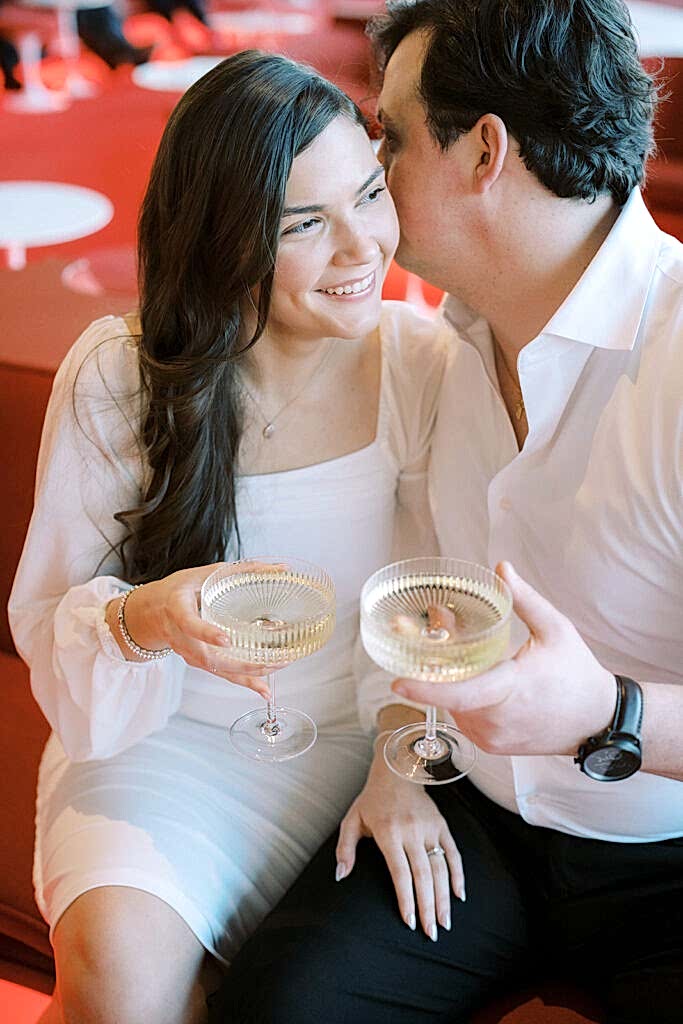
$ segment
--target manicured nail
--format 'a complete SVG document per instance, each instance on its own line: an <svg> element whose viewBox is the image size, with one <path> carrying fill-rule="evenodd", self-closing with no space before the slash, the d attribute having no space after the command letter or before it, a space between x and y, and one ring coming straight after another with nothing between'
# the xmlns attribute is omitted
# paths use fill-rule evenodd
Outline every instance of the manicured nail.
<svg viewBox="0 0 683 1024"><path fill-rule="evenodd" d="M463 886L459 894L459 898L463 903L466 902L466 894L464 886Z"/></svg>
<svg viewBox="0 0 683 1024"><path fill-rule="evenodd" d="M392 685L392 689L395 693L405 695L406 693L406 687L401 681Z"/></svg>
<svg viewBox="0 0 683 1024"><path fill-rule="evenodd" d="M443 926L445 930L450 931L451 929L451 920L450 911L446 916Z"/></svg>
<svg viewBox="0 0 683 1024"><path fill-rule="evenodd" d="M406 922L405 922L412 931L415 931L416 927L416 918L414 913L412 913L406 918Z"/></svg>
<svg viewBox="0 0 683 1024"><path fill-rule="evenodd" d="M344 862L339 862L336 867L335 876L335 880L338 882L345 878L348 872L347 867Z"/></svg>
<svg viewBox="0 0 683 1024"><path fill-rule="evenodd" d="M437 927L434 923L431 928L429 934L430 939L435 943L438 939L438 932Z"/></svg>

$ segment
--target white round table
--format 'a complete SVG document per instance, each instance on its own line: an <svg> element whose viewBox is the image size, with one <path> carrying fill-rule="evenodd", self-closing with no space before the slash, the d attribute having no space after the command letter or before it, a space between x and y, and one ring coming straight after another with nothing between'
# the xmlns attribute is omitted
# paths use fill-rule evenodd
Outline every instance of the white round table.
<svg viewBox="0 0 683 1024"><path fill-rule="evenodd" d="M156 91L183 92L214 67L226 58L222 56L208 57L197 56L177 61L160 61L155 60L135 67L132 72L132 81L139 87Z"/></svg>
<svg viewBox="0 0 683 1024"><path fill-rule="evenodd" d="M251 37L290 35L309 35L317 29L318 21L312 10L298 10L282 11L265 9L225 10L210 14L211 28L233 32L240 37Z"/></svg>
<svg viewBox="0 0 683 1024"><path fill-rule="evenodd" d="M641 57L683 57L683 10L666 4L643 2L639 0L630 0L627 4L630 12Z"/></svg>
<svg viewBox="0 0 683 1024"><path fill-rule="evenodd" d="M62 243L86 236L99 230L111 221L114 211L113 203L104 195L91 189L73 185L46 181L0 181L0 248L7 249L9 269L22 270L26 264L26 248Z"/></svg>

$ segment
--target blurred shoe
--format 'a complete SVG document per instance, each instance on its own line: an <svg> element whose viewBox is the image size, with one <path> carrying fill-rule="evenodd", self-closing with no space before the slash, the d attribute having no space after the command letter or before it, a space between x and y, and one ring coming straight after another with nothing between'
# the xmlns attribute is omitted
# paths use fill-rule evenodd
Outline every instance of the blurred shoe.
<svg viewBox="0 0 683 1024"><path fill-rule="evenodd" d="M110 68L114 69L124 64L140 65L149 60L153 46L136 47L129 42L123 33L121 19L111 4L100 8L80 9L77 14L79 36L86 46L107 63Z"/></svg>
<svg viewBox="0 0 683 1024"><path fill-rule="evenodd" d="M145 63L149 60L154 49L153 45L137 47L127 43L108 50L102 50L97 53L108 65L112 70L122 65L129 64L137 66Z"/></svg>
<svg viewBox="0 0 683 1024"><path fill-rule="evenodd" d="M0 36L0 69L3 75L4 83L5 88L9 90L17 90L22 88L22 83L13 75L19 61L19 56L16 49L10 40Z"/></svg>

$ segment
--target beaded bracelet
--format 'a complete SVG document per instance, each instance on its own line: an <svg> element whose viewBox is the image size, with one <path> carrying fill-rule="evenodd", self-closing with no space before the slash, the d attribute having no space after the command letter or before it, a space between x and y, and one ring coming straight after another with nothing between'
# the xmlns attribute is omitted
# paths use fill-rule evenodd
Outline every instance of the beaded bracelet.
<svg viewBox="0 0 683 1024"><path fill-rule="evenodd" d="M120 633L123 640L126 645L135 655L144 660L159 660L164 658L173 653L172 648L168 647L162 649L154 650L143 648L134 641L129 632L126 625L124 616L125 606L128 599L133 592L143 586L143 584L138 584L126 592L123 596L118 608L117 615Z"/></svg>

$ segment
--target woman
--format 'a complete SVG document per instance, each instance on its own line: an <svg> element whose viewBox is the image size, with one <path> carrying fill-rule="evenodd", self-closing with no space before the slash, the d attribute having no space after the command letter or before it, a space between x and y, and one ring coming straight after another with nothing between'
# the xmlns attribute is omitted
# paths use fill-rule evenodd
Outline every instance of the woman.
<svg viewBox="0 0 683 1024"><path fill-rule="evenodd" d="M32 688L54 730L43 757L38 790L35 879L38 904L50 925L57 966L56 996L43 1021L196 1022L204 1020L204 968L228 961L340 819L364 779L370 749L358 722L351 668L360 587L368 574L391 557L393 535L406 555L432 546L423 469L444 358L436 329L397 304L381 305L381 284L398 241L395 212L357 108L331 83L281 57L246 51L223 62L187 92L170 119L155 162L140 221L141 317L105 318L91 325L69 353L55 380L39 460L35 509L9 607L16 645L31 668ZM218 561L260 556L300 557L328 568L336 583L338 606L337 630L326 650L278 673L278 696L312 715L320 727L317 745L301 759L267 769L242 759L230 747L225 728L267 691L257 668L231 663L219 636L197 613L197 590Z"/></svg>

